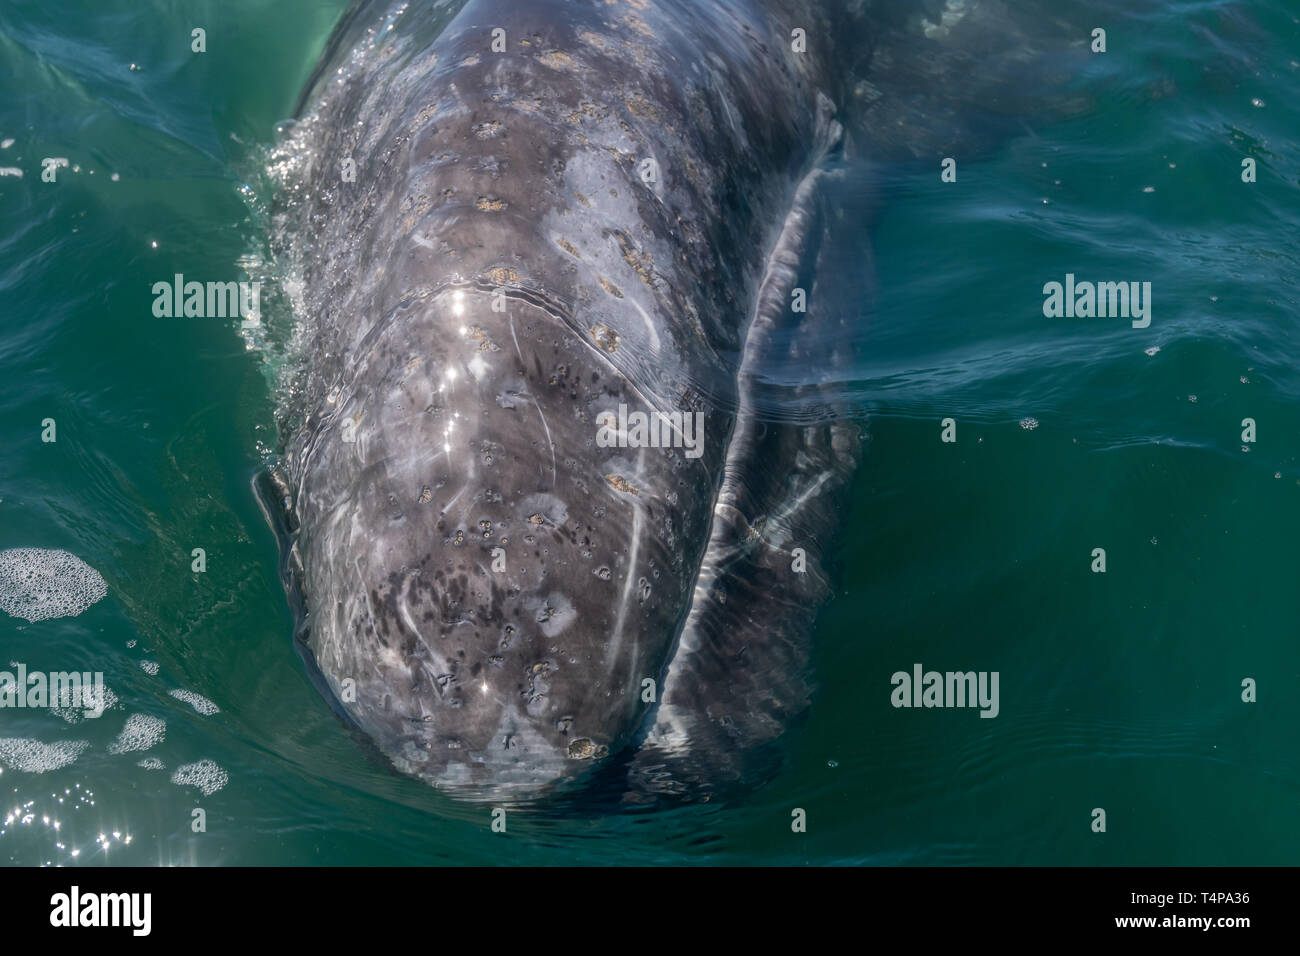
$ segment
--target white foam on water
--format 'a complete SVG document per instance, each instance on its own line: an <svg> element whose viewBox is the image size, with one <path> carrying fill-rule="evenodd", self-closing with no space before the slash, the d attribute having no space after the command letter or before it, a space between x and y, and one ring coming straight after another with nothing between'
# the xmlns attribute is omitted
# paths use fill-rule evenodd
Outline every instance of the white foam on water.
<svg viewBox="0 0 1300 956"><path fill-rule="evenodd" d="M158 757L147 757L137 762L137 766L150 770L166 770L165 765Z"/></svg>
<svg viewBox="0 0 1300 956"><path fill-rule="evenodd" d="M48 744L29 738L2 738L0 742L0 761L12 769L32 773L42 773L71 764L89 745L89 741L65 741Z"/></svg>
<svg viewBox="0 0 1300 956"><path fill-rule="evenodd" d="M156 676L159 670L159 665L156 661L143 660L139 662L142 670L151 676Z"/></svg>
<svg viewBox="0 0 1300 956"><path fill-rule="evenodd" d="M96 705L100 703L97 698L95 688L93 686L83 688L84 700L77 706L58 706L49 708L50 713L61 718L69 723L76 723L88 717L85 711L99 709ZM117 706L119 701L115 693L105 685L103 691L102 710L106 711Z"/></svg>
<svg viewBox="0 0 1300 956"><path fill-rule="evenodd" d="M109 753L116 754L147 750L162 740L165 734L165 722L158 718L144 714L130 714L123 729L117 738L108 748Z"/></svg>
<svg viewBox="0 0 1300 956"><path fill-rule="evenodd" d="M192 691L181 689L169 691L170 696L189 704L194 710L203 715L209 716L220 712L220 708L208 699Z"/></svg>
<svg viewBox="0 0 1300 956"><path fill-rule="evenodd" d="M66 551L26 548L0 551L0 609L12 616L32 622L54 618L78 615L107 595L107 586L102 576L78 557Z"/></svg>
<svg viewBox="0 0 1300 956"><path fill-rule="evenodd" d="M228 783L229 777L228 773L211 760L206 759L178 767L171 777L171 782L181 786L193 786L198 788L206 797L220 790Z"/></svg>

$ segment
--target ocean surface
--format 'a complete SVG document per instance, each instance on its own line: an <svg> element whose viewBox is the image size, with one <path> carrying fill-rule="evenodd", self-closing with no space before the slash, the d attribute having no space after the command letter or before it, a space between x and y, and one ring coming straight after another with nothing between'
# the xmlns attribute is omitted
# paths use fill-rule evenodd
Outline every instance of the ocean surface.
<svg viewBox="0 0 1300 956"><path fill-rule="evenodd" d="M0 170L0 220L0 548L66 549L103 574L108 596L77 616L31 622L0 614L0 666L101 672L117 703L96 720L39 709L0 709L0 861L18 865L400 864L1292 864L1300 859L1300 122L1300 7L1282 0L1169 2L1115 21L1081 85L1097 94L1087 110L1063 120L1030 120L959 165L957 183L942 183L937 165L876 164L854 171L879 195L869 222L874 295L863 304L855 363L842 384L870 438L836 555L836 596L818 618L814 662L819 687L809 717L786 737L786 768L739 801L588 816L540 806L512 812L507 834L492 833L487 808L454 802L386 768L343 727L311 683L291 638L294 620L278 575L277 544L251 486L276 453L276 383L290 326L267 245L274 148L344 3L340 0L61 0L0 2ZM233 320L155 318L151 286L178 273L205 281L265 279L269 327L250 337ZM1043 285L1080 280L1151 282L1150 327L1121 318L1045 317ZM998 672L999 710L893 707L891 674L923 670ZM67 158L54 183L41 181L43 157ZM191 52L193 28L206 29L206 53ZM1257 182L1242 182L1242 159L1256 160ZM807 832L792 832L792 809L806 810Z"/></svg>

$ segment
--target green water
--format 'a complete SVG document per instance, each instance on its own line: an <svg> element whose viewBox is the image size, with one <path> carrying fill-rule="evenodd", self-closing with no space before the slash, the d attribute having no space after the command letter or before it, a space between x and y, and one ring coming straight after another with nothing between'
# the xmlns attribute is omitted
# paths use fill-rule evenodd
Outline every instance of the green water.
<svg viewBox="0 0 1300 956"><path fill-rule="evenodd" d="M79 617L31 623L0 616L0 657L47 670L101 670L121 704L100 719L70 724L44 711L0 710L0 737L89 743L73 764L39 774L8 765L0 776L0 859L16 864L835 863L1283 864L1299 859L1300 596L1300 362L1296 236L1300 234L1300 28L1294 6L1279 1L1172 3L1110 31L1107 70L1114 82L1085 117L1027 129L941 184L937 169L886 170L874 232L877 295L865 313L853 390L870 419L870 444L841 541L837 595L819 620L815 662L821 685L810 718L790 735L785 772L736 804L589 818L539 809L513 812L506 835L491 833L486 809L450 802L370 759L314 691L290 640L292 618L277 576L277 547L249 485L276 443L267 350L220 319L154 319L150 286L179 272L205 280L240 279L264 248L265 157L343 2L15 2L0 4L0 141L0 166L23 169L0 185L0 547L66 548L103 573L110 596ZM1070 272L1082 279L1151 281L1154 317L1146 330L1117 319L1044 318L1041 286ZM928 669L998 671L1001 711L892 708L890 675L920 662ZM164 719L166 737L144 753L108 752L129 713ZM210 795L170 781L176 767L211 759L228 779ZM190 689L221 707L205 717L168 694ZM68 157L54 184L40 181L43 156ZM1258 183L1240 182L1242 157L1258 159ZM190 53L192 28L207 29L207 54ZM942 418L957 420L957 442L940 442ZM807 810L807 833L790 832L794 807ZM207 572L190 572L192 549L206 550ZM1106 809L1106 833L1091 831L1093 808ZM57 442L41 442L42 420L56 420ZM1257 422L1257 442L1240 440L1245 417ZM1242 702L1243 679L1257 681L1257 702ZM1107 573L1090 571L1097 547L1106 549ZM193 809L206 811L206 832L192 832Z"/></svg>

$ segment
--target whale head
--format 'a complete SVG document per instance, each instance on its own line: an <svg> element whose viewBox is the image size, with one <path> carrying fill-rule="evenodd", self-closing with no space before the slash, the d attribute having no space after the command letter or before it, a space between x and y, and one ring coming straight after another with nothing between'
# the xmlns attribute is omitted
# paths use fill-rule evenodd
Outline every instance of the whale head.
<svg viewBox="0 0 1300 956"><path fill-rule="evenodd" d="M462 7L394 4L387 27L360 18L327 63L282 156L303 165L278 220L299 289L302 372L283 462L296 536L289 564L306 613L306 645L337 703L400 769L467 797L529 796L563 786L637 741L692 608L737 410L737 369L768 242L791 201L787 167L799 168L818 142L807 103L813 62L791 54L772 63L757 40L701 58L692 51L707 31L682 31L677 12L653 7L612 20L603 6L478 0ZM495 53L485 24L508 23L504 52ZM728 30L732 14L703 5L698 15ZM700 61L698 77L680 64Z"/></svg>
<svg viewBox="0 0 1300 956"><path fill-rule="evenodd" d="M603 330L583 337L540 299L457 284L406 299L348 355L347 370L289 456L297 487L295 561L309 613L307 643L326 682L346 712L402 770L460 795L523 799L580 776L630 742L651 703L691 594L711 503L710 458L674 441L672 423L661 419L659 432L628 435L627 416L657 421L641 395L605 356L614 343Z"/></svg>

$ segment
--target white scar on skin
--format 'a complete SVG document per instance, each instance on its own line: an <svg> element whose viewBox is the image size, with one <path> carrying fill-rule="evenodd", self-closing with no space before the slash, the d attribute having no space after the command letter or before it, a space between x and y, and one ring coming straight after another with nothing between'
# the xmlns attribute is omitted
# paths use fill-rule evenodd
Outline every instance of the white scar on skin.
<svg viewBox="0 0 1300 956"><path fill-rule="evenodd" d="M529 399L533 402L545 430L552 459L552 488L555 488L557 481L557 475L555 451L548 425L540 407L530 389L528 393ZM521 363L525 364L517 338L512 315L510 318L510 327L516 351Z"/></svg>
<svg viewBox="0 0 1300 956"><path fill-rule="evenodd" d="M620 605L619 614L614 630L612 643L606 659L611 661L615 658L622 641L623 627L627 613L629 600L634 583L637 566L637 560L643 527L643 508L633 504L633 525L632 540L628 558L628 569ZM642 447L638 452L638 472L643 473L646 450Z"/></svg>
<svg viewBox="0 0 1300 956"><path fill-rule="evenodd" d="M649 333L651 346L657 353L660 349L660 339L654 324L651 318L641 306L634 299L627 299L638 312L641 316Z"/></svg>

